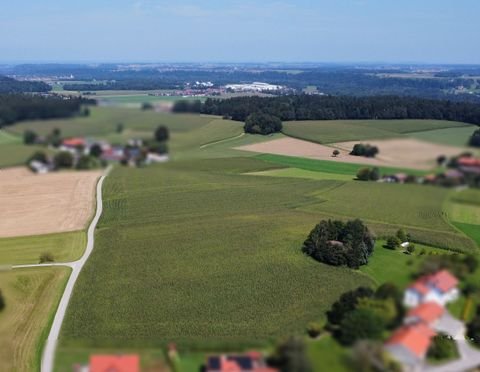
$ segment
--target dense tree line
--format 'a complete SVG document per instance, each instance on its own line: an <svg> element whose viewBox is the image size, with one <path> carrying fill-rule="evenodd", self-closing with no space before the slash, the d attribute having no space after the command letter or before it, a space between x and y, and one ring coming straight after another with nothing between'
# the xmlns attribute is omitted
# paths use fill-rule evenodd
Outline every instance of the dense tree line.
<svg viewBox="0 0 480 372"><path fill-rule="evenodd" d="M71 117L80 113L88 114L88 109L82 110L82 105L87 104L94 104L95 101L87 100L82 98L72 97L65 97L53 95L44 96L36 95L12 94L0 94L0 127L13 124L18 121L27 120Z"/></svg>
<svg viewBox="0 0 480 372"><path fill-rule="evenodd" d="M335 220L324 220L315 226L305 241L303 245L302 251L316 260L326 264L337 266L347 266L351 268L357 268L368 263L368 260L374 249L375 241L373 234L369 231L368 227L364 225L362 221L357 219L346 222Z"/></svg>
<svg viewBox="0 0 480 372"><path fill-rule="evenodd" d="M350 119L429 119L458 121L480 125L480 104L425 99L410 97L386 96L359 97L339 96L324 96L292 95L291 96L269 97L238 97L224 100L218 99L207 99L202 108L201 113L228 116L237 121L245 121L250 114L260 112L278 117L283 121L298 120L327 120Z"/></svg>
<svg viewBox="0 0 480 372"><path fill-rule="evenodd" d="M475 147L480 147L480 129L478 129L472 134L469 140L469 145Z"/></svg>
<svg viewBox="0 0 480 372"><path fill-rule="evenodd" d="M31 81L18 81L14 79L4 76L0 76L0 93L22 93L43 92L47 92L53 89L49 85L43 82Z"/></svg>

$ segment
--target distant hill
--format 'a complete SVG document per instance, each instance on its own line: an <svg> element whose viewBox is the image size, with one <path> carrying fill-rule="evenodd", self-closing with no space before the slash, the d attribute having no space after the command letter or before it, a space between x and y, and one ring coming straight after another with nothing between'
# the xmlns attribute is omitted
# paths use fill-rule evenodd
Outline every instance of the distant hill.
<svg viewBox="0 0 480 372"><path fill-rule="evenodd" d="M0 76L0 93L19 93L42 92L47 92L51 90L51 87L47 84L43 82L24 81L20 81L4 76Z"/></svg>

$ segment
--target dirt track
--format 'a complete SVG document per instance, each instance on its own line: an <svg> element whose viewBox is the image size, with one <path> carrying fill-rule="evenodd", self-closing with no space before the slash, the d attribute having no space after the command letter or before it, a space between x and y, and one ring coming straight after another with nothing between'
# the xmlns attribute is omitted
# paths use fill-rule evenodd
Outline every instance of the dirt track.
<svg viewBox="0 0 480 372"><path fill-rule="evenodd" d="M440 155L450 156L457 155L463 150L450 146L434 144L414 139L399 139L383 140L361 141L378 147L380 151L376 158L368 158L349 155L354 144L359 143L359 141L346 142L331 144L327 146L292 138L283 138L279 139L240 147L236 149L255 152L308 158L343 162L381 166L386 166L427 170L432 168L435 164L435 159ZM340 154L336 157L332 157L332 153L335 148L339 150Z"/></svg>
<svg viewBox="0 0 480 372"><path fill-rule="evenodd" d="M0 237L9 237L52 233L79 230L84 228L93 214L96 182L101 175L101 171L77 172L63 172L44 175L37 175L24 168L0 169Z"/></svg>

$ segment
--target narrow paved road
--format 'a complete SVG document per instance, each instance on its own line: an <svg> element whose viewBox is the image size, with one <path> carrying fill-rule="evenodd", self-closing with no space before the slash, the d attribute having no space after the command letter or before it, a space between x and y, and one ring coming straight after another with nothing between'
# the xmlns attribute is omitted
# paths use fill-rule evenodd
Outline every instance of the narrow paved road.
<svg viewBox="0 0 480 372"><path fill-rule="evenodd" d="M58 338L66 312L73 290L75 284L82 269L94 248L94 235L97 224L101 216L103 210L102 191L102 187L104 180L111 170L110 166L99 180L96 187L96 212L87 232L87 244L86 249L82 257L77 261L65 263L50 263L44 264L22 265L13 266L13 269L22 268L61 266L67 266L71 268L72 272L70 276L56 312L42 355L41 366L41 372L53 372L55 354Z"/></svg>

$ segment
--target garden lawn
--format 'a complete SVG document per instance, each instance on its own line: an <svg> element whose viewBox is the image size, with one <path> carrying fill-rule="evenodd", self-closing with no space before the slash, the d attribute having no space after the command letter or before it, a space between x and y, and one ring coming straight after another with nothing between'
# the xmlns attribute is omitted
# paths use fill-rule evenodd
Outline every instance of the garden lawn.
<svg viewBox="0 0 480 372"><path fill-rule="evenodd" d="M310 358L312 366L314 372L348 372L352 371L349 364L349 350L343 347L334 339L329 335L325 335L317 340L309 340L307 344L308 356Z"/></svg>

